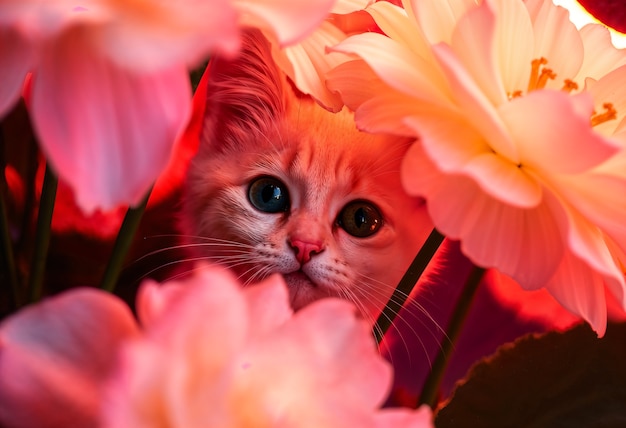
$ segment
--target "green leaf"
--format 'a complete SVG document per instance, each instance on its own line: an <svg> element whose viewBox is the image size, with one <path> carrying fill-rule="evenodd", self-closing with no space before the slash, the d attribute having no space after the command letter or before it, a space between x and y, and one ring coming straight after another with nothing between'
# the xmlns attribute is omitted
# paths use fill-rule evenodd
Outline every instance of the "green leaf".
<svg viewBox="0 0 626 428"><path fill-rule="evenodd" d="M626 324L609 324L606 336L600 339L586 324L577 326L568 331L527 336L500 348L495 355L476 364L471 370L466 380L459 384L450 399L437 413L435 421L436 428L455 427L526 427L530 428L547 427L610 427L621 428L626 427Z"/></svg>

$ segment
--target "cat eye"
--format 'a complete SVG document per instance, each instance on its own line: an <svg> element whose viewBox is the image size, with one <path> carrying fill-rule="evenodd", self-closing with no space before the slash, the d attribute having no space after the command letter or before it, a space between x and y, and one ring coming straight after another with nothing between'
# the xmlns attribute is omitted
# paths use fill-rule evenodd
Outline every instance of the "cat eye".
<svg viewBox="0 0 626 428"><path fill-rule="evenodd" d="M251 181L248 191L248 198L251 204L257 209L263 212L272 213L284 212L288 209L289 201L288 191L286 185L276 178L267 176L264 176Z"/></svg>
<svg viewBox="0 0 626 428"><path fill-rule="evenodd" d="M381 214L377 207L371 203L366 201L359 200L348 203L339 214L337 221L338 225L342 228L349 234L355 237L368 237L374 234L379 230L383 223L383 219Z"/></svg>

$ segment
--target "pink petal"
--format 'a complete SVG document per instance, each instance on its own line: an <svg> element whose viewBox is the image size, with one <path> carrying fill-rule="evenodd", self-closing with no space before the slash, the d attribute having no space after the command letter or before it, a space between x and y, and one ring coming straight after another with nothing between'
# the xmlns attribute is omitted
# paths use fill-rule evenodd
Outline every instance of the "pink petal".
<svg viewBox="0 0 626 428"><path fill-rule="evenodd" d="M275 34L281 46L285 46L298 42L316 29L327 16L336 0L324 0L308 2L295 2L291 0L241 0L235 3L238 8L244 15L248 14L261 21L256 23L260 28L271 28ZM252 22L244 22L245 25Z"/></svg>
<svg viewBox="0 0 626 428"><path fill-rule="evenodd" d="M0 418L3 426L31 426L50 427L73 426L94 426L99 412L101 384L111 372L115 358L113 357L122 343L137 336L138 328L129 309L123 302L109 294L95 289L75 289L35 305L26 308L4 321L0 329Z"/></svg>
<svg viewBox="0 0 626 428"><path fill-rule="evenodd" d="M626 213L626 201L620 196L626 194L626 177L618 175L594 174L589 173L581 176L567 177L560 177L558 183L559 192L563 197L570 204L591 223L613 237L626 249L626 224L624 220Z"/></svg>
<svg viewBox="0 0 626 428"><path fill-rule="evenodd" d="M120 204L137 204L167 164L176 137L189 117L191 96L189 80L185 69L177 67L150 75L135 75L116 67L87 46L77 34L70 34L47 50L34 82L32 108L34 121L41 145L59 176L73 187L78 203L87 212L96 208L111 209Z"/></svg>
<svg viewBox="0 0 626 428"><path fill-rule="evenodd" d="M250 326L250 339L259 339L268 334L272 334L275 329L289 320L293 314L289 301L289 294L285 283L282 277L278 275L274 275L263 281L251 287L246 288L244 293L248 306L249 317L253 321Z"/></svg>
<svg viewBox="0 0 626 428"><path fill-rule="evenodd" d="M380 405L390 386L391 378L390 366L377 354L368 326L364 321L356 319L354 308L346 302L333 299L325 299L307 306L296 314L291 322L287 323L264 341L250 347L241 358L247 364L239 375L236 397L254 407L245 412L256 415L255 421L265 415L267 425L275 425L280 421L283 426L294 426L304 419L307 426L363 426L372 418L374 409Z"/></svg>
<svg viewBox="0 0 626 428"><path fill-rule="evenodd" d="M513 206L530 208L537 205L540 201L542 192L539 183L524 170L501 156L494 154L485 143L483 138L461 118L449 113L437 114L436 109L430 108L425 110L425 117L412 116L406 119L406 123L412 126L421 137L422 144L428 155L441 171L453 173L465 174L475 180L483 190L493 197Z"/></svg>
<svg viewBox="0 0 626 428"><path fill-rule="evenodd" d="M587 265L570 252L566 252L559 268L546 287L551 294L567 309L573 313L578 314L590 323L593 329L602 337L606 331L607 309L603 279L601 275L591 269Z"/></svg>
<svg viewBox="0 0 626 428"><path fill-rule="evenodd" d="M114 18L99 26L91 25L88 30L94 49L101 52L122 68L128 68L137 73L152 73L171 68L174 64L178 64L195 67L208 58L209 54L216 52L231 56L237 53L240 46L240 28L237 10L231 1L179 0L174 2L141 0L130 2L116 0L108 2L109 12Z"/></svg>
<svg viewBox="0 0 626 428"><path fill-rule="evenodd" d="M472 122L473 127L479 131L492 149L500 155L518 164L520 157L516 145L499 117L495 108L473 79L452 49L446 45L435 45L433 50L450 84L458 106L462 111L471 112Z"/></svg>
<svg viewBox="0 0 626 428"><path fill-rule="evenodd" d="M403 180L405 187L410 194L417 194L426 198L429 212L437 229L450 238L461 240L462 250L477 265L485 267L494 267L512 277L524 287L530 289L542 287L551 277L560 263L563 247L559 223L564 221L561 217L555 218L554 214L544 202L531 209L522 209L504 204L488 195L472 180L464 176L442 174L420 149L420 144L414 144L409 151L402 166Z"/></svg>
<svg viewBox="0 0 626 428"><path fill-rule="evenodd" d="M0 117L3 117L8 111L18 100L21 95L23 82L27 73L33 67L35 60L34 48L28 39L12 29L2 28L0 31L0 51L3 53L0 56L0 89Z"/></svg>
<svg viewBox="0 0 626 428"><path fill-rule="evenodd" d="M572 96L560 91L541 90L532 92L525 96L514 99L500 107L498 111L511 134L515 136L521 156L522 165L538 170L540 174L569 173L576 173L584 171L597 165L618 151L618 146L595 133L589 124L592 108L591 99L588 94Z"/></svg>
<svg viewBox="0 0 626 428"><path fill-rule="evenodd" d="M535 207L540 203L543 192L539 181L524 169L493 153L486 153L474 158L463 168L463 172L475 180L478 185L488 194L504 203L514 207L527 208Z"/></svg>

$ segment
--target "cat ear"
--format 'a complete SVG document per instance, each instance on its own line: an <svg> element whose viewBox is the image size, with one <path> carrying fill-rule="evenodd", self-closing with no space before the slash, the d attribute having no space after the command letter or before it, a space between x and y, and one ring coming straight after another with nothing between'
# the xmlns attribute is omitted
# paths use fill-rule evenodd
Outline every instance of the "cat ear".
<svg viewBox="0 0 626 428"><path fill-rule="evenodd" d="M212 58L209 67L209 80L207 86L206 108L203 122L202 145L217 149L224 146L231 147L239 142L242 133L259 133L277 119L286 109L286 79L272 58L270 42L257 30L247 30L242 33L242 49L236 58L230 59L217 56Z"/></svg>

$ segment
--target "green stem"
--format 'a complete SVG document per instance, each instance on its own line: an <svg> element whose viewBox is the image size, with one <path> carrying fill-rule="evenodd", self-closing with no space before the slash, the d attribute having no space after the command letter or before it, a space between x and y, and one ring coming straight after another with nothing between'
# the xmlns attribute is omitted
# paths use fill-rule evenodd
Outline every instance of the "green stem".
<svg viewBox="0 0 626 428"><path fill-rule="evenodd" d="M115 290L119 277L123 267L123 263L130 248L144 212L148 203L150 192L148 192L143 201L136 207L129 208L121 226L108 264L105 270L100 286L101 289L111 292Z"/></svg>
<svg viewBox="0 0 626 428"><path fill-rule="evenodd" d="M426 380L419 398L418 406L422 404L426 404L433 408L437 404L439 391L441 382L450 357L474 298L476 292L486 270L475 266L469 276L460 295L452 314L438 354L433 364L430 372Z"/></svg>
<svg viewBox="0 0 626 428"><path fill-rule="evenodd" d="M30 269L29 288L31 301L35 302L41 299L43 288L43 282L51 233L51 225L58 183L58 179L48 164L46 167L39 205L36 229L36 238L34 251Z"/></svg>
<svg viewBox="0 0 626 428"><path fill-rule="evenodd" d="M373 332L377 342L380 343L388 329L408 298L412 290L444 239L444 236L434 229L429 236L395 289L387 304L378 318L374 327Z"/></svg>
<svg viewBox="0 0 626 428"><path fill-rule="evenodd" d="M16 269L13 245L10 232L10 226L7 213L7 208L5 198L9 193L8 187L5 177L5 170L6 164L4 158L4 152L5 148L4 141L4 134L0 128L0 238L3 257L3 265L7 272L9 285L12 292L13 305L12 309L18 309L22 304L22 291L20 287Z"/></svg>

